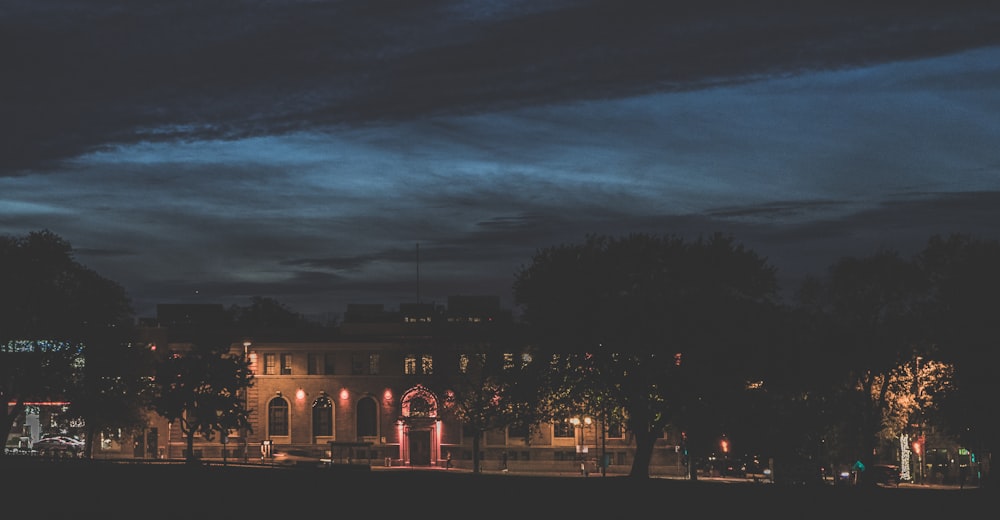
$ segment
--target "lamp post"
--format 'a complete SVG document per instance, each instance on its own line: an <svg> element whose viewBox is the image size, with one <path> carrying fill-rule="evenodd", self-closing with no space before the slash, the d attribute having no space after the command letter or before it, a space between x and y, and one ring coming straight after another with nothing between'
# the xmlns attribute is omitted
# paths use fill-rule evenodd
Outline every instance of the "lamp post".
<svg viewBox="0 0 1000 520"><path fill-rule="evenodd" d="M248 463L248 438L247 440L248 431L245 425L244 425L241 432L241 436L243 447L244 463ZM248 402L248 388L245 386L242 390L243 395L244 413L246 413L246 421L249 421ZM243 355L243 362L247 364L248 356L248 350L252 343L250 340L246 340L242 343L244 348Z"/></svg>
<svg viewBox="0 0 1000 520"><path fill-rule="evenodd" d="M605 411L602 417L601 424L601 473L602 477L605 477L608 464L606 448L606 429L607 431L606 419L607 415Z"/></svg>
<svg viewBox="0 0 1000 520"><path fill-rule="evenodd" d="M917 443L913 444L917 452L917 461L919 465L917 475L921 484L925 483L924 465L925 454L922 405L920 400L922 391L920 384L920 364L922 360L922 356L915 356L915 363L914 383L915 385L914 394L917 410Z"/></svg>
<svg viewBox="0 0 1000 520"><path fill-rule="evenodd" d="M593 422L592 418L588 416L581 417L572 417L569 422L574 426L577 442L576 449L581 465L581 473L583 476L587 476L588 472L586 468L586 459L587 447L584 440L584 428L585 426L589 427Z"/></svg>

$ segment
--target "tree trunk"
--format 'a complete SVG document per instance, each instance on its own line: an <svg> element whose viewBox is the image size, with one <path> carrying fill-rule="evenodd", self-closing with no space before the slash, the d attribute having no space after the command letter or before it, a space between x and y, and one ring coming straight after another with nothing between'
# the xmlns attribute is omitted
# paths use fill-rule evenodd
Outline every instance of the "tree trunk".
<svg viewBox="0 0 1000 520"><path fill-rule="evenodd" d="M88 423L85 429L84 449L82 455L86 459L93 459L94 449L94 439L98 434L97 429Z"/></svg>
<svg viewBox="0 0 1000 520"><path fill-rule="evenodd" d="M9 438L9 435L14 423L15 418L25 411L25 405L19 400L14 406L9 409L5 408L7 412L0 423L0 432L2 432L5 440ZM4 456L5 450L0 450L0 457Z"/></svg>
<svg viewBox="0 0 1000 520"><path fill-rule="evenodd" d="M192 430L186 434L186 439L187 451L185 459L186 463L196 463L198 462L197 458L194 453L193 447L194 437L195 432Z"/></svg>
<svg viewBox="0 0 1000 520"><path fill-rule="evenodd" d="M473 438L472 448L473 452L472 454L473 466L472 470L474 474L479 474L481 471L480 448L480 441L482 433L478 432Z"/></svg>
<svg viewBox="0 0 1000 520"><path fill-rule="evenodd" d="M686 469L689 480L694 481L698 481L698 472L697 467L694 463L695 459L694 455L688 447L687 456L687 465Z"/></svg>
<svg viewBox="0 0 1000 520"><path fill-rule="evenodd" d="M629 476L637 478L649 478L649 470L654 444L657 437L651 432L643 430L636 433L635 437L636 447L636 452L630 472Z"/></svg>

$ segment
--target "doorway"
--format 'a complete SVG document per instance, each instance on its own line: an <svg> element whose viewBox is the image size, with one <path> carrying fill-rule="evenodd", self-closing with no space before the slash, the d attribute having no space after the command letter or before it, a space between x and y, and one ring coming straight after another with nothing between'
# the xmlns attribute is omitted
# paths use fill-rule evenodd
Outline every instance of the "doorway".
<svg viewBox="0 0 1000 520"><path fill-rule="evenodd" d="M408 435L409 443L410 466L429 466L431 462L431 438L429 430L423 430L415 431L411 430Z"/></svg>

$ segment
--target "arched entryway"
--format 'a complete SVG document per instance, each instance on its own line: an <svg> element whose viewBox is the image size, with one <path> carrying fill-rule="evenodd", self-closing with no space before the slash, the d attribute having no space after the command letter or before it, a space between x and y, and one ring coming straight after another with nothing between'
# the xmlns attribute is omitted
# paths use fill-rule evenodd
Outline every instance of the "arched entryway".
<svg viewBox="0 0 1000 520"><path fill-rule="evenodd" d="M438 398L430 391L421 385L417 385L403 394L401 401L402 406L399 424L401 430L400 459L406 464L413 466L428 466L437 463L440 446L440 423L438 419Z"/></svg>

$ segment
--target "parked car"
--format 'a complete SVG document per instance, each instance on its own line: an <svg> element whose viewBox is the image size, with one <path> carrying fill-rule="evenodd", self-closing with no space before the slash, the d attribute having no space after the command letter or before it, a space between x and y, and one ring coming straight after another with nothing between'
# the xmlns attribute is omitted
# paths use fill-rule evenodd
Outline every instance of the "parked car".
<svg viewBox="0 0 1000 520"><path fill-rule="evenodd" d="M859 482L863 484L895 487L899 485L901 477L900 466L883 464L873 465L860 473L860 478Z"/></svg>
<svg viewBox="0 0 1000 520"><path fill-rule="evenodd" d="M84 450L85 442L68 436L48 436L37 441L32 444L33 450L44 455L67 456L79 456Z"/></svg>

